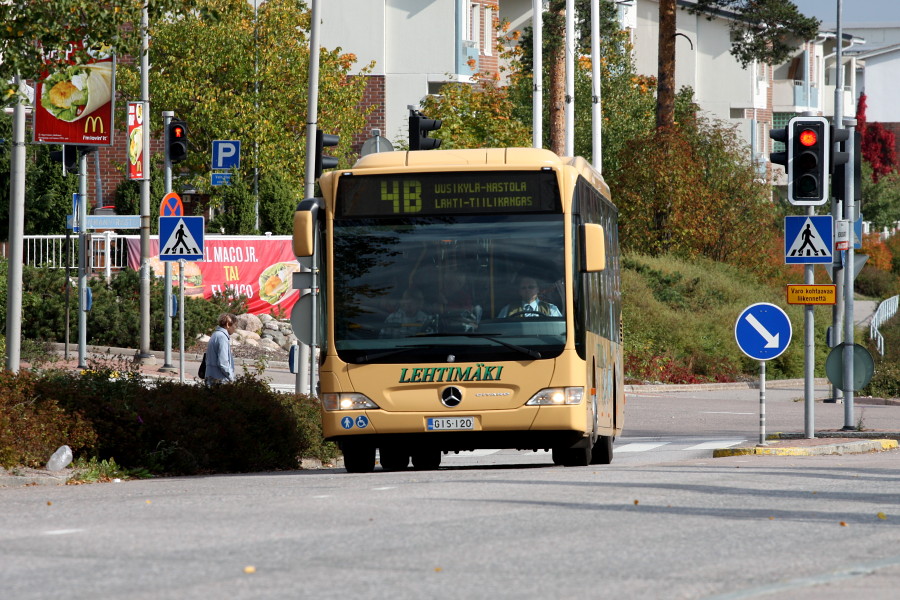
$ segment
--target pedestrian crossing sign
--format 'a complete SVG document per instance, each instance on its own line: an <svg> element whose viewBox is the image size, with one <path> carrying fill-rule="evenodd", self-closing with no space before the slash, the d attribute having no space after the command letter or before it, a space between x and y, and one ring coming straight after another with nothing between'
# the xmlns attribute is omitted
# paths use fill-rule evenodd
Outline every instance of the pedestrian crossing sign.
<svg viewBox="0 0 900 600"><path fill-rule="evenodd" d="M189 261L202 261L204 252L203 246L204 242L205 219L201 216L189 217L181 216L159 217L159 237L160 243L159 260L164 261L176 261L182 259Z"/></svg>
<svg viewBox="0 0 900 600"><path fill-rule="evenodd" d="M831 264L833 260L833 219L831 215L819 216L785 216L785 264Z"/></svg>

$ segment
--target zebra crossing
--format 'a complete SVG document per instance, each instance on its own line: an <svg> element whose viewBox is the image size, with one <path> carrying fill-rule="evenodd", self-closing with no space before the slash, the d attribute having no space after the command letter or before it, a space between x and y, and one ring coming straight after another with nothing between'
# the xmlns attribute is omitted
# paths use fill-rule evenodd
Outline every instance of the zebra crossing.
<svg viewBox="0 0 900 600"><path fill-rule="evenodd" d="M747 441L745 438L737 439L708 440L704 441L690 440L683 438L673 438L668 440L636 441L640 438L620 438L614 446L614 454L644 452L658 450L702 451L723 448L728 448L739 445Z"/></svg>
<svg viewBox="0 0 900 600"><path fill-rule="evenodd" d="M654 460L655 453L672 459L672 454L684 459L712 456L713 450L732 447L745 443L747 438L728 438L712 439L693 436L673 436L664 438L656 437L651 438L647 437L620 438L615 442L613 451L615 457L639 459L643 454L645 459ZM448 466L456 464L464 464L470 461L489 460L497 455L516 455L518 460L524 458L528 460L543 460L548 453L543 452L533 453L496 449L478 449L478 450L450 453L444 456L443 463Z"/></svg>

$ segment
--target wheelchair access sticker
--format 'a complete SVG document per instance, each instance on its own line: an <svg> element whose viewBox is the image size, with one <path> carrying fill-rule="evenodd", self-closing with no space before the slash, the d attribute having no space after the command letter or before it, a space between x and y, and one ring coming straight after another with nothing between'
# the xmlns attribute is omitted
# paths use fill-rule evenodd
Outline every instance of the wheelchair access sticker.
<svg viewBox="0 0 900 600"><path fill-rule="evenodd" d="M355 425L358 428L363 429L367 427L369 423L369 421L367 417L363 415L358 415L355 420L350 416L346 416L341 419L341 426L346 430L352 429Z"/></svg>

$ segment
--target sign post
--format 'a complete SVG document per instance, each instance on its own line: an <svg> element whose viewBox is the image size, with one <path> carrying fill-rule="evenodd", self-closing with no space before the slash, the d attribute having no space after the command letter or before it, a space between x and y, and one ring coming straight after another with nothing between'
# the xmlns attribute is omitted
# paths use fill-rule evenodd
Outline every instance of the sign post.
<svg viewBox="0 0 900 600"><path fill-rule="evenodd" d="M777 306L766 303L757 303L746 308L738 318L735 324L735 338L741 350L748 356L760 362L760 430L759 445L765 446L765 380L766 362L779 356L786 350L791 340L792 328L790 321L785 312Z"/></svg>
<svg viewBox="0 0 900 600"><path fill-rule="evenodd" d="M160 245L159 256L160 261L179 261L179 290L180 356L179 361L180 381L184 383L184 273L185 261L202 261L204 256L204 242L205 220L202 216L193 217L175 216L161 216L159 220L159 241ZM170 299L167 295L166 304L166 311L170 314ZM167 272L167 282L171 280L170 272Z"/></svg>
<svg viewBox="0 0 900 600"><path fill-rule="evenodd" d="M164 302L166 309L164 328L164 364L159 370L165 372L174 372L176 368L171 364L172 322L176 312L172 310L173 305L172 284L172 262L166 262L164 268ZM179 194L169 190L160 203L160 217L168 217L172 216L179 217L183 215L183 204ZM171 176L170 168L166 173L166 187L171 188ZM167 124L172 115L163 115Z"/></svg>

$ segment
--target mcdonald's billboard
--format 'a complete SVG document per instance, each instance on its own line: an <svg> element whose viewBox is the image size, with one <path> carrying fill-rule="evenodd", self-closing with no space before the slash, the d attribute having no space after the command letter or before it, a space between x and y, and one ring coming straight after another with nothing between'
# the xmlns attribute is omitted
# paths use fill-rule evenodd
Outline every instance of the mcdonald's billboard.
<svg viewBox="0 0 900 600"><path fill-rule="evenodd" d="M45 73L37 83L34 106L34 142L41 143L87 145L112 145L114 136L115 59L110 50L105 48L87 52L94 58L90 61L78 63L73 60L51 73Z"/></svg>

